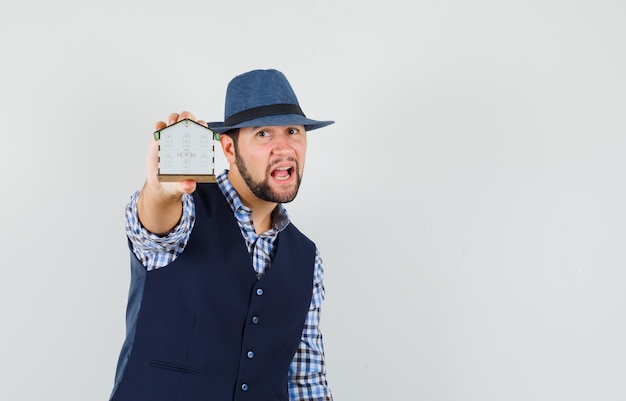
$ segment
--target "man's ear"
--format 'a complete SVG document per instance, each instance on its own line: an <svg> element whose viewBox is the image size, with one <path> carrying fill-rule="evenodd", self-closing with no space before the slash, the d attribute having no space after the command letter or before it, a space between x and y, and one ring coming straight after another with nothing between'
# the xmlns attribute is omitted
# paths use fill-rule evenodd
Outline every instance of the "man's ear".
<svg viewBox="0 0 626 401"><path fill-rule="evenodd" d="M225 157L229 164L235 164L235 148L233 139L229 135L221 134L219 140Z"/></svg>

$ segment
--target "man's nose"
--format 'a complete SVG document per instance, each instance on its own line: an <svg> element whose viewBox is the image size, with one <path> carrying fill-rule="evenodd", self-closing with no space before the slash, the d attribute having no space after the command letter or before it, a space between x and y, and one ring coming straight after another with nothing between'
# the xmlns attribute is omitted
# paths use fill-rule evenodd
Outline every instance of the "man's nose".
<svg viewBox="0 0 626 401"><path fill-rule="evenodd" d="M285 137L281 135L275 138L274 139L274 143L273 150L275 154L292 154L293 152L293 148L286 137Z"/></svg>

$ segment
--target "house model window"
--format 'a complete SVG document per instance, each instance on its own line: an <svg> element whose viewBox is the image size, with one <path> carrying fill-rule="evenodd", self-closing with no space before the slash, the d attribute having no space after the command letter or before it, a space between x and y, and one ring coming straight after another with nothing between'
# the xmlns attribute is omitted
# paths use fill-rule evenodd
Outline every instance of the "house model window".
<svg viewBox="0 0 626 401"><path fill-rule="evenodd" d="M172 125L155 132L153 137L159 142L158 181L169 181L194 180L198 182L215 182L214 166L215 160L214 156L215 148L213 131L189 119L185 119Z"/></svg>

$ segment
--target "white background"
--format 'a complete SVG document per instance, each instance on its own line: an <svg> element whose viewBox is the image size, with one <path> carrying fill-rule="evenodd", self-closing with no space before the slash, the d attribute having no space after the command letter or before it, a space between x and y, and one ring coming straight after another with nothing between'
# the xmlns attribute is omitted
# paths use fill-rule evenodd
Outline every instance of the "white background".
<svg viewBox="0 0 626 401"><path fill-rule="evenodd" d="M325 262L327 298L322 319L330 383L336 400L522 401L533 400L626 400L626 225L624 176L626 171L626 2L615 0L440 1L270 0L264 1L90 2L44 1L4 3L0 8L0 167L2 183L0 210L0 400L106 400L112 388L115 366L124 335L124 317L129 276L123 212L130 195L143 184L145 152L155 123L174 111L189 110L205 120L222 121L225 88L231 77L254 68L277 68L288 76L308 117L337 120L335 125L311 133L303 189L288 209L296 225L317 242Z"/></svg>

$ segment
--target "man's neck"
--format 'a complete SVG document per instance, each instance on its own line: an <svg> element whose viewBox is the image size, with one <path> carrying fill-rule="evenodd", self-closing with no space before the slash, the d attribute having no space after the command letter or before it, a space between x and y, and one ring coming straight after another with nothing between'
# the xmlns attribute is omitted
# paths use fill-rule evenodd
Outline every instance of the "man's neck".
<svg viewBox="0 0 626 401"><path fill-rule="evenodd" d="M251 191L241 176L241 175L231 169L228 174L228 177L233 187L237 193L243 205L249 208L252 212L252 218L255 231L258 235L268 230L272 227L272 214L278 203L269 202L259 198L253 193Z"/></svg>

